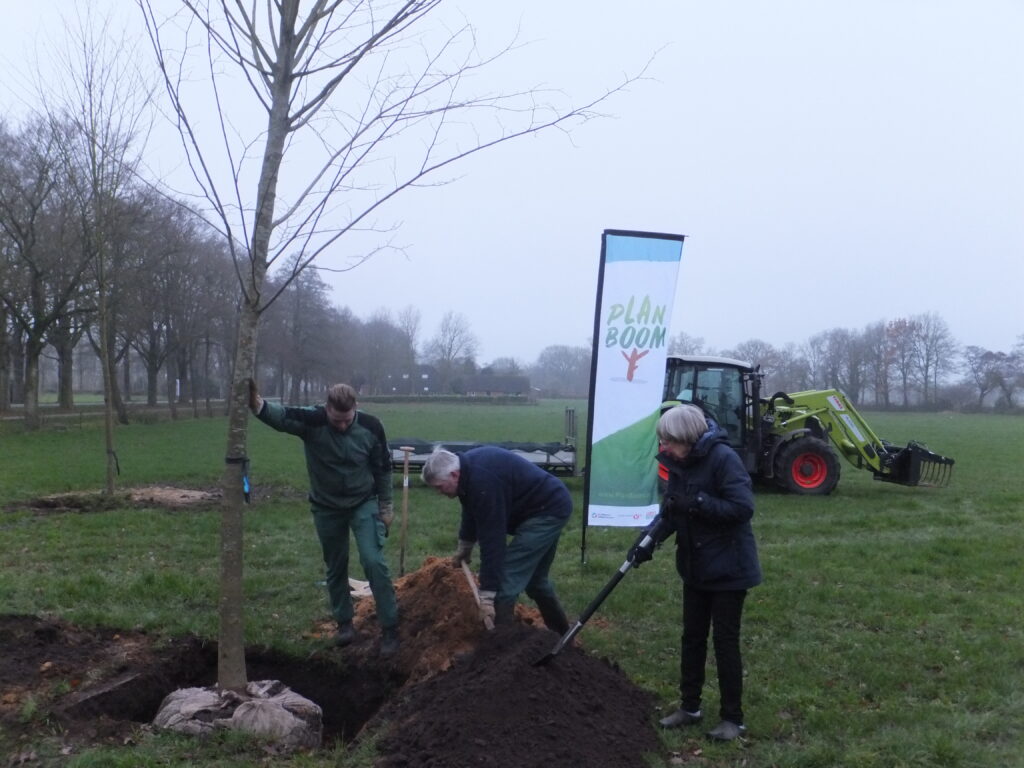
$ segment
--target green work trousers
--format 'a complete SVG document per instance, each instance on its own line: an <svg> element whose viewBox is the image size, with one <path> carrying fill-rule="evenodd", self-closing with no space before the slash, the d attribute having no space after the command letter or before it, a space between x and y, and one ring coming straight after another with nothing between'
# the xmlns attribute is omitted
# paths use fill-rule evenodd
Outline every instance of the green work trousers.
<svg viewBox="0 0 1024 768"><path fill-rule="evenodd" d="M374 598L379 622L383 628L397 627L398 617L396 596L383 550L386 528L377 516L379 510L377 501L374 497L354 509L346 511L313 507L312 512L326 567L326 581L332 614L339 624L350 622L354 614L348 579L349 553L349 531L354 535L362 568Z"/></svg>
<svg viewBox="0 0 1024 768"><path fill-rule="evenodd" d="M525 591L528 596L535 600L539 597L555 597L554 587L549 578L549 572L555 556L559 539L568 519L549 516L535 516L521 523L506 546L504 566L500 587L494 602L515 602L521 592Z"/></svg>

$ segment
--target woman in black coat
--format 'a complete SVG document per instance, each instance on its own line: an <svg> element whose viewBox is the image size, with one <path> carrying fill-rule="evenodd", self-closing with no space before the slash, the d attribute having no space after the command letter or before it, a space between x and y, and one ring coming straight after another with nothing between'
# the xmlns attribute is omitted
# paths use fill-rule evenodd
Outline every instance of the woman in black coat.
<svg viewBox="0 0 1024 768"><path fill-rule="evenodd" d="M661 416L657 428L660 462L669 472L662 514L672 522L664 536L676 531L676 566L683 583L683 629L681 643L680 708L659 722L665 728L696 724L702 720L701 699L704 682L708 634L712 633L720 695L720 723L707 734L712 739L731 741L744 732L742 704L742 662L740 650L741 613L747 590L761 582L761 573L751 521L755 510L751 479L740 458L728 443L726 433L697 406L683 404L670 409Z"/></svg>

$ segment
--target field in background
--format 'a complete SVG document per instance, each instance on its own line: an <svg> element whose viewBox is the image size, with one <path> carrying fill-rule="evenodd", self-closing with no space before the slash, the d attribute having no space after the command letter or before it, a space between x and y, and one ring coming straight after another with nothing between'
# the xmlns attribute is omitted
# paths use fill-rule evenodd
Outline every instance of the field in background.
<svg viewBox="0 0 1024 768"><path fill-rule="evenodd" d="M1024 421L987 415L866 413L875 432L896 444L915 439L957 459L951 487L942 490L886 485L843 462L839 487L829 498L793 497L758 488L756 525L766 582L750 593L744 627L749 737L743 745L715 746L688 731L665 733L665 746L698 766L797 767L1018 766L1024 719L1024 492L1019 473L1024 461ZM0 477L0 612L55 615L75 623L138 627L169 636L189 631L215 638L218 510L116 509L84 513L39 514L19 503L45 493L99 488L103 478L102 433L97 425L31 434L0 433L3 461ZM247 643L269 643L292 654L308 652L311 624L326 615L319 552L304 499L305 474L300 443L253 421L249 441L256 500L247 515L246 547ZM680 587L669 542L652 562L627 575L579 636L589 651L612 659L666 708L676 706ZM116 431L122 485L161 483L194 488L215 487L221 472L226 423L220 418L130 426ZM547 401L535 406L439 406L366 404L383 419L390 437L438 440L561 441L563 437L565 401ZM589 528L586 563L580 563L582 478L567 479L579 509L564 537L553 575L571 616L582 610L621 564L636 530ZM410 485L406 571L416 569L426 556L451 552L458 520L457 504L428 490L414 477ZM213 744L200 751L172 739L143 735L138 744L80 759L79 765L107 765L252 764L259 749L230 758ZM291 761L302 766L366 765L340 751ZM397 576L399 546L393 534L387 550ZM582 443L586 425L585 403L575 403ZM704 707L713 717L718 699L712 683ZM401 476L395 475L396 508L402 512Z"/></svg>

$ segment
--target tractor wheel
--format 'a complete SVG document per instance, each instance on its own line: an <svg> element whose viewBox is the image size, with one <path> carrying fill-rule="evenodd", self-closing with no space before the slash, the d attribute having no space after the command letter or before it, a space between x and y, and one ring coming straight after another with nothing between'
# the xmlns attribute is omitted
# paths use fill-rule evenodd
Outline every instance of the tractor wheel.
<svg viewBox="0 0 1024 768"><path fill-rule="evenodd" d="M825 495L830 493L839 482L840 470L838 458L829 445L821 439L810 437L793 439L783 447L776 456L775 465L775 481L783 490L793 493L809 495Z"/></svg>

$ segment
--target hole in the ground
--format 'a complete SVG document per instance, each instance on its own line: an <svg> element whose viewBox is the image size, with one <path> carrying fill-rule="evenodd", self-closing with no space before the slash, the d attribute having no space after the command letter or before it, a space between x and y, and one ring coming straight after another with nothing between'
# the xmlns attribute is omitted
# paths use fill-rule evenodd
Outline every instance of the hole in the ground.
<svg viewBox="0 0 1024 768"><path fill-rule="evenodd" d="M320 706L323 714L323 741L325 745L340 740L350 741L405 680L395 670L373 665L346 665L326 656L297 658L276 650L250 650L246 654L248 676L250 680L278 680L294 691ZM64 719L78 721L105 717L110 719L140 723L152 722L165 696L172 691L182 688L211 686L216 682L217 648L215 643L207 643L191 638L177 643L150 669L128 671L65 701L59 712Z"/></svg>

